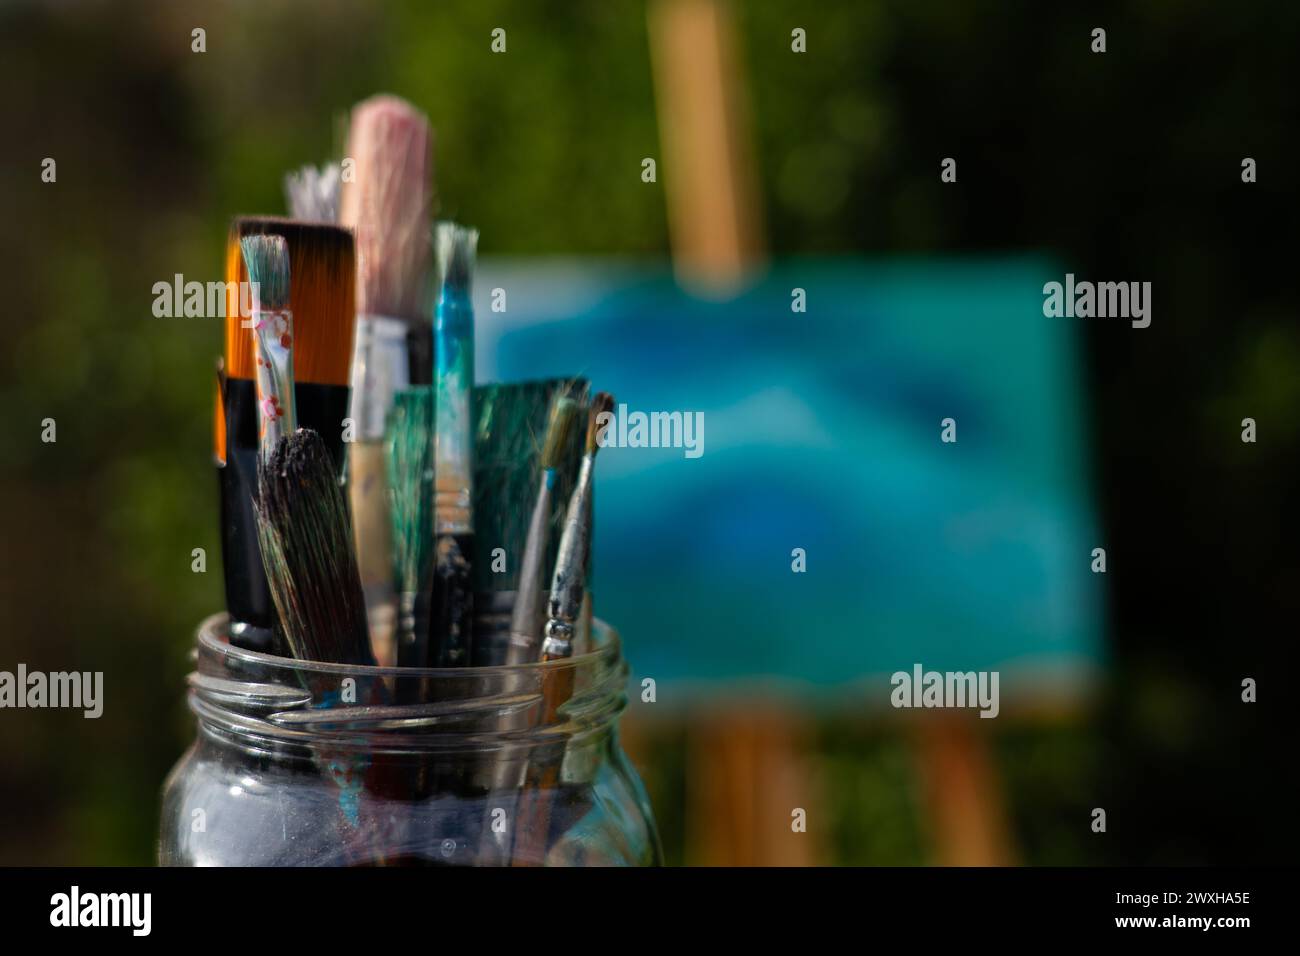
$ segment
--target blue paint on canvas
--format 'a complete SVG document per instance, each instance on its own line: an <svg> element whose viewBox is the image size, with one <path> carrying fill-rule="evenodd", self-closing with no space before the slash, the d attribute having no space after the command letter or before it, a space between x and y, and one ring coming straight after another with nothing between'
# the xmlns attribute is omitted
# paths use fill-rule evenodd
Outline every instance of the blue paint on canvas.
<svg viewBox="0 0 1300 956"><path fill-rule="evenodd" d="M1102 655L1103 577L1090 572L1091 550L1100 543L1089 488L1077 324L1042 315L1042 285L1062 272L1040 257L886 263L850 260L779 262L762 281L724 303L693 298L678 289L666 267L560 261L484 263L477 284L480 382L583 373L633 411L703 412L703 454L691 460L682 449L606 447L597 463L594 595L598 614L620 629L635 675L682 686L778 677L811 689L850 685L920 663L938 670L994 669L1069 681L1094 673ZM508 312L491 312L491 289L506 289ZM957 420L957 443L939 441L944 418ZM794 548L806 550L807 572L792 572ZM790 310L795 287L805 291L807 312Z"/></svg>

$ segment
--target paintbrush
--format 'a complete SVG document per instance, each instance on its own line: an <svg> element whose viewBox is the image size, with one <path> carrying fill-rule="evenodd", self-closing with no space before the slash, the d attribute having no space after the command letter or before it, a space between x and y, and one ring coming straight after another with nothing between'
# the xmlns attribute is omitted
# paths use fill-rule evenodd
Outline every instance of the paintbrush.
<svg viewBox="0 0 1300 956"><path fill-rule="evenodd" d="M223 565L231 643L253 650L279 654L288 652L275 638L275 611L261 559L254 508L257 493L258 431L254 337L249 328L250 286L239 240L254 235L279 235L287 241L293 281L289 294L294 326L294 373L293 402L299 423L321 434L340 473L343 460L343 430L348 411L347 381L355 319L355 259L351 232L336 226L275 218L242 218L233 222L227 246L224 386L218 391L221 404L214 436L220 486Z"/></svg>
<svg viewBox="0 0 1300 956"><path fill-rule="evenodd" d="M267 459L258 465L259 493L256 509L262 554L283 637L294 659L364 667L376 665L371 650L363 594L352 543L350 521L334 462L320 434L301 428L278 437ZM375 853L392 824L385 800L409 794L411 784L399 758L326 741L311 747L318 772L335 783L345 857L351 862L384 865L384 857ZM391 703L383 682L362 677L355 704L349 704L342 673L302 672L302 681L320 696L322 708L382 707Z"/></svg>
<svg viewBox="0 0 1300 956"><path fill-rule="evenodd" d="M268 458L258 464L259 494L256 508L261 549L283 639L294 658L305 661L366 666L374 665L366 623L364 600L355 561L346 506L333 459L319 433L301 428L277 437ZM318 771L336 785L344 853L349 862L383 865L383 857L375 854L387 815L371 811L370 794L405 793L408 784L391 757L325 741L310 748ZM320 697L323 708L349 708L341 673L302 672L300 679ZM355 706L383 706L389 702L382 683L364 678Z"/></svg>
<svg viewBox="0 0 1300 956"><path fill-rule="evenodd" d="M356 424L356 441L349 450L349 492L359 563L376 641L376 654L385 664L393 664L392 625L395 608L392 573L394 559L383 435L396 392L411 385L431 382L429 283L431 268L430 230L432 202L431 131L426 117L408 103L394 96L375 96L354 107L346 153L355 163L352 180L342 188L339 222L356 230L358 274L357 333L353 359L351 416Z"/></svg>
<svg viewBox="0 0 1300 956"><path fill-rule="evenodd" d="M589 413L584 454L576 486L570 498L552 581L540 658L543 663L564 661L572 656L576 627L582 607L592 521L591 499L594 463L614 402L610 393L600 392L594 396ZM564 743L538 748L528 769L529 799L519 822L514 859L515 865L532 865L543 861L563 762ZM562 707L573 696L574 668L566 666L544 668L541 677L542 690L541 727L555 723Z"/></svg>
<svg viewBox="0 0 1300 956"><path fill-rule="evenodd" d="M475 627L472 641L474 666L504 664L509 619L519 581L519 559L524 552L529 514L519 506L537 487L539 454L551 395L570 384L563 378L535 382L476 386L472 392L475 427L473 497L474 540L487 559L474 563ZM429 560L432 550L432 389L426 386L399 391L387 428L388 478L393 518L394 579L399 597L398 632L398 663L410 667L428 656L417 648L427 639ZM557 487L571 488L581 451L579 447L561 473ZM564 513L560 507L555 523L557 540ZM484 617L491 617L494 626L485 629ZM504 611L504 624L495 626Z"/></svg>
<svg viewBox="0 0 1300 956"><path fill-rule="evenodd" d="M257 469L258 491L255 508L260 548L270 592L278 615L279 633L293 657L300 660L355 665L373 665L362 590L350 536L350 524L334 461L320 435L311 429L295 429L292 395L293 341L291 315L286 328L284 313L271 310L274 301L264 301L254 311L257 362L259 410L262 414L261 445ZM338 786L346 856L359 862L373 856L374 824L361 816L367 785L382 793L405 786L405 779L381 757L373 764L368 755L353 748L313 747L316 766ZM266 275L273 289L281 273L288 280L288 259L281 236L258 236L243 240L242 246L254 281ZM387 703L381 684L367 682L364 704Z"/></svg>
<svg viewBox="0 0 1300 956"><path fill-rule="evenodd" d="M319 168L307 165L286 174L284 178L284 189L287 208L292 219L308 222L334 223L338 220L339 200L341 181L341 168L339 162L327 162Z"/></svg>
<svg viewBox="0 0 1300 956"><path fill-rule="evenodd" d="M435 460L434 563L429 663L434 666L464 666L470 663L473 611L473 583L474 543L472 509L473 439L471 415L471 398L474 370L474 330L471 288L478 232L452 223L440 223L436 232L441 284L434 320L435 357Z"/></svg>
<svg viewBox="0 0 1300 956"><path fill-rule="evenodd" d="M267 459L258 465L259 495L256 508L262 555L283 638L293 657L301 660L359 666L374 666L363 595L352 544L350 521L333 459L319 433L301 428L278 437ZM345 855L350 861L384 865L384 857L375 853L392 824L385 800L409 794L411 783L400 759L384 753L372 754L355 747L324 742L311 747L317 769L337 786ZM342 673L303 672L302 680L320 696L322 708L350 708ZM362 677L355 707L386 706L391 702L383 682Z"/></svg>
<svg viewBox="0 0 1300 956"><path fill-rule="evenodd" d="M536 480L537 455L549 400L548 382L476 385L473 390L473 416L475 427L473 493L473 517L475 540L482 558L474 564L474 630L472 641L472 666L491 666L504 663L511 613L518 583L519 559L523 552L528 516L517 504L525 500Z"/></svg>
<svg viewBox="0 0 1300 956"><path fill-rule="evenodd" d="M285 239L277 235L256 235L240 240L252 290L252 336L255 342L257 403L259 415L259 448L257 518L261 552L284 640L297 659L342 663L371 663L359 583L350 542L347 515L334 465L319 434L297 427L294 403L294 324L290 309L290 257Z"/></svg>
<svg viewBox="0 0 1300 956"><path fill-rule="evenodd" d="M527 663L536 660L540 644L544 610L543 576L549 565L556 503L572 481L572 439L582 406L573 395L585 393L586 383L562 382L553 391L540 453L525 454L529 466L522 470L529 484L519 482L509 498L500 500L499 506L518 516L529 515L528 521L513 536L512 549L506 553L507 561L518 565L505 645L494 649L500 653L484 663L491 665ZM508 753L501 758L484 762L475 768L474 781L500 794L511 795L522 785L525 764ZM496 731L501 734L526 727L526 715L510 711L501 720ZM484 837L494 843L496 856L504 859L505 849L503 837L485 830ZM535 500L531 511L523 506L530 496ZM480 633L475 633L475 653L479 654ZM521 693L527 678L519 676ZM516 456L524 449L513 449Z"/></svg>
<svg viewBox="0 0 1300 956"><path fill-rule="evenodd" d="M256 362L256 389L259 427L258 444L261 462L266 462L282 437L298 428L294 401L293 340L293 319L289 308L291 283L290 260L286 240L279 235L260 235L243 238L240 243L252 290L252 313L251 320Z"/></svg>
<svg viewBox="0 0 1300 956"><path fill-rule="evenodd" d="M474 565L475 617L472 658L474 666L495 666L505 664L510 624L531 515L528 508L519 506L535 496L540 474L540 458L551 404L558 393L586 394L587 382L579 379L552 379L529 382L475 386L473 393L473 411L475 423L473 513L475 540L481 559ZM551 545L547 548L544 566L550 569L563 520L563 506L572 487L581 454L581 437L574 434L562 456L553 497Z"/></svg>
<svg viewBox="0 0 1300 956"><path fill-rule="evenodd" d="M537 659L545 610L543 596L544 561L548 553L551 532L552 500L571 432L581 409L578 401L564 393L553 400L541 456L541 472L527 533L526 543L520 563L519 584L512 615L505 663L510 665L526 663Z"/></svg>
<svg viewBox="0 0 1300 956"><path fill-rule="evenodd" d="M582 608L593 516L591 505L594 461L613 406L613 398L608 392L598 392L593 399L589 413L585 448L577 482L569 502L552 580L545 633L541 648L540 659L545 662L572 656L574 632Z"/></svg>
<svg viewBox="0 0 1300 956"><path fill-rule="evenodd" d="M394 408L389 418L386 441L394 559L393 576L398 597L396 640L396 663L402 666L422 666L428 659L429 606L433 541L433 386L421 386L396 393Z"/></svg>
<svg viewBox="0 0 1300 956"><path fill-rule="evenodd" d="M326 446L317 432L302 428L279 438L267 460L259 467L259 495L257 510L262 551L269 581L285 639L294 658L348 664L373 665L361 586L355 560L346 505Z"/></svg>

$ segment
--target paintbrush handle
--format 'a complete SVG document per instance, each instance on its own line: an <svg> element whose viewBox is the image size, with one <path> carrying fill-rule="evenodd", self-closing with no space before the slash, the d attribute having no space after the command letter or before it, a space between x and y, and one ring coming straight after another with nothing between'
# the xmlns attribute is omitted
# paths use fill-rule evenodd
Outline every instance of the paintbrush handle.
<svg viewBox="0 0 1300 956"><path fill-rule="evenodd" d="M376 659L392 666L392 624L396 602L393 575L394 559L385 445L380 441L367 440L349 444L348 493L357 561L371 627L372 646Z"/></svg>
<svg viewBox="0 0 1300 956"><path fill-rule="evenodd" d="M512 624L511 653L526 651L526 660L561 661L574 655L575 623L583 605L583 588L590 548L593 454L584 455L576 484L568 506L553 579L545 636L538 656L534 602L521 606L536 571L525 561ZM530 755L510 762L500 761L494 769L492 794L519 807L514 845L490 834L485 846L493 862L507 858L516 866L544 865L557 801L561 799L560 785L566 742L538 744ZM540 670L542 700L539 726L548 727L556 722L560 710L574 693L574 669L564 663ZM538 527L539 515L544 523L549 520L551 481L546 481L534 512L527 552L540 560L545 549L543 528Z"/></svg>
<svg viewBox="0 0 1300 956"><path fill-rule="evenodd" d="M409 323L395 318L373 315L358 315L357 320L352 375L350 416L355 422L358 440L363 442L383 440L387 418L393 407L396 393L410 387L410 358L408 344Z"/></svg>
<svg viewBox="0 0 1300 956"><path fill-rule="evenodd" d="M349 445L348 489L360 575L367 593L385 597L392 593L393 563L392 524L389 508L386 450L382 442L368 440Z"/></svg>
<svg viewBox="0 0 1300 956"><path fill-rule="evenodd" d="M577 482L570 499L555 568L540 659L544 662L562 661L572 656L576 620L581 611L591 520L590 500L594 455L588 454L583 457ZM518 867L544 864L551 823L559 793L560 776L566 745L560 743L539 748L528 769L526 795L513 862ZM571 698L574 688L573 667L562 665L544 670L542 676L542 726L549 726L556 721L561 707Z"/></svg>
<svg viewBox="0 0 1300 956"><path fill-rule="evenodd" d="M510 665L532 662L537 659L544 611L542 597L543 564L549 536L552 489L556 479L556 471L548 468L544 473L530 521L525 548L520 567L519 586L512 613L506 663Z"/></svg>
<svg viewBox="0 0 1300 956"><path fill-rule="evenodd" d="M293 433L297 428L294 397L293 362L293 330L292 313L288 310L262 310L256 299L252 318L256 352L256 377L259 419L259 441L262 459L267 460L281 437Z"/></svg>
<svg viewBox="0 0 1300 956"><path fill-rule="evenodd" d="M255 383L249 379L228 378L223 395L223 414L227 438L224 465L218 468L223 572L227 608L230 614L231 643L250 650L281 655L287 653L287 648L275 634L275 612L260 553L254 503L257 496L258 430Z"/></svg>
<svg viewBox="0 0 1300 956"><path fill-rule="evenodd" d="M432 617L430 629L430 667L452 667L467 666L470 660L473 613L473 592L472 567L474 556L474 538L472 534L439 534L435 540L434 569L432 593Z"/></svg>
<svg viewBox="0 0 1300 956"><path fill-rule="evenodd" d="M544 865L552 821L559 794L566 743L562 741L538 746L527 769L527 785L524 791L517 826L518 830L511 860L513 866ZM574 667L562 665L545 669L542 675L542 712L540 725L549 728L557 722L560 710L573 696L575 685Z"/></svg>

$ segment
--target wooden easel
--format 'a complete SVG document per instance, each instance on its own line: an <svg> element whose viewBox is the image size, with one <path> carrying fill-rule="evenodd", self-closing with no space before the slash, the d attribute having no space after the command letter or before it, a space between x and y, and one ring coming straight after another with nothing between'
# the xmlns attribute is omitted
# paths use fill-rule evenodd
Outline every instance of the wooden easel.
<svg viewBox="0 0 1300 956"><path fill-rule="evenodd" d="M680 282L698 294L723 297L735 292L766 260L763 217L750 141L740 55L729 4L723 0L652 0L648 9L649 38L664 155L662 166L675 271ZM791 708L750 704L701 715L688 729L687 836L691 863L716 866L814 865L827 859L816 762L808 758L807 722ZM962 714L926 720L915 737L915 752L924 786L936 863L956 865L998 865L1013 860L995 775L983 729ZM794 832L792 815L798 808L806 813L807 833Z"/></svg>

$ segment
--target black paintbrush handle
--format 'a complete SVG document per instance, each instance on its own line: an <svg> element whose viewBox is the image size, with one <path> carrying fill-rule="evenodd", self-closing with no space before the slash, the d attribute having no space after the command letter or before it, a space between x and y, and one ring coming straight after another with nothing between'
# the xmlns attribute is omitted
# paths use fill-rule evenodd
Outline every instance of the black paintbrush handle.
<svg viewBox="0 0 1300 956"><path fill-rule="evenodd" d="M261 558L254 506L257 494L258 426L256 387L252 379L228 378L223 394L227 441L226 464L219 468L222 552L230 637L232 643L245 649L286 656L289 650L275 630L276 615ZM349 389L345 386L297 383L294 388L299 425L320 432L340 475L344 462L343 421L348 415Z"/></svg>
<svg viewBox="0 0 1300 956"><path fill-rule="evenodd" d="M350 389L346 386L298 382L294 387L297 418L300 427L310 429L320 434L335 466L336 473L342 477L347 459L344 448L344 420L349 416Z"/></svg>
<svg viewBox="0 0 1300 956"><path fill-rule="evenodd" d="M430 639L430 666L441 667L468 666L470 661L473 614L473 583L474 537L471 533L438 535L435 542Z"/></svg>
<svg viewBox="0 0 1300 956"><path fill-rule="evenodd" d="M276 637L274 628L275 612L261 561L254 507L257 491L258 436L255 387L252 380L228 379L223 395L227 442L225 465L219 467L222 555L231 642L237 646L264 653L283 654L285 650Z"/></svg>
<svg viewBox="0 0 1300 956"><path fill-rule="evenodd" d="M433 383L433 367L434 343L431 323L418 323L411 326L407 334L408 372L410 386L429 385Z"/></svg>
<svg viewBox="0 0 1300 956"><path fill-rule="evenodd" d="M218 468L220 487L222 550L226 603L229 616L229 635L232 644L249 650L280 655L282 649L276 639L273 626L275 613L262 565L253 509L253 497L256 487L256 454L233 448L228 453L226 465Z"/></svg>

